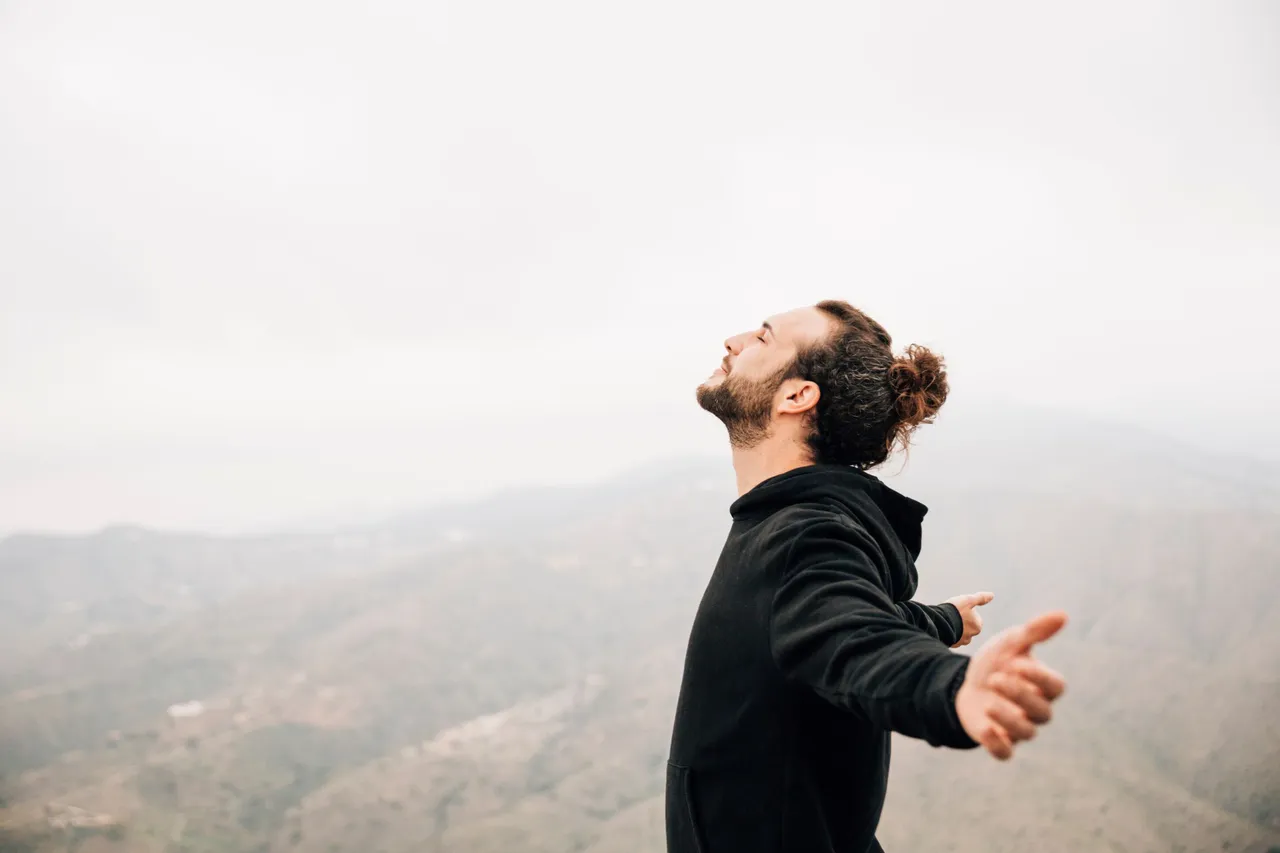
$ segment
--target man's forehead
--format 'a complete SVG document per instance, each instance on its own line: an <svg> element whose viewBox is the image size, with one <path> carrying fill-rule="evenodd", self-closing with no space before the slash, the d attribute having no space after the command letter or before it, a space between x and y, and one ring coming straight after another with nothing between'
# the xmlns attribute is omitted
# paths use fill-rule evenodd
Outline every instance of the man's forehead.
<svg viewBox="0 0 1280 853"><path fill-rule="evenodd" d="M773 331L777 337L790 339L815 339L821 337L830 329L832 321L830 317L815 307L803 307L768 316L763 322L762 326Z"/></svg>

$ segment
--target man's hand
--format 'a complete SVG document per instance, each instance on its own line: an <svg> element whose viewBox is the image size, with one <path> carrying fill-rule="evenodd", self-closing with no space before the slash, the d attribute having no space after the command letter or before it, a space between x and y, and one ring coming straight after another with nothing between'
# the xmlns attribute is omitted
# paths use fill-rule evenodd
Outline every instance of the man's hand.
<svg viewBox="0 0 1280 853"><path fill-rule="evenodd" d="M990 592L981 592L953 597L945 602L954 605L959 611L963 625L962 637L950 648L956 648L969 644L975 636L981 632L982 624L982 618L976 608L992 601L995 596Z"/></svg>
<svg viewBox="0 0 1280 853"><path fill-rule="evenodd" d="M971 661L955 702L956 713L962 726L972 739L980 744L999 760L1012 758L1015 743L1034 738L1038 726L1049 722L1052 714L1050 704L1065 691L1065 681L1061 676L1032 657L1032 647L1049 639L1060 631L1067 621L1065 612L1049 612L1041 615L1022 625L1002 632L985 645Z"/></svg>

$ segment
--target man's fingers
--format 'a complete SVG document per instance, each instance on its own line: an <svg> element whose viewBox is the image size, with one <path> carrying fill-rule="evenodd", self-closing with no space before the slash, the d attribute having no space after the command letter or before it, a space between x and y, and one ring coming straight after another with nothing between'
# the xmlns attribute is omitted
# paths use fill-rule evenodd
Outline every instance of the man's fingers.
<svg viewBox="0 0 1280 853"><path fill-rule="evenodd" d="M991 678L991 686L1000 694L1017 704L1032 723L1041 724L1049 722L1053 716L1050 703L1035 684L1023 678L1005 673L994 673Z"/></svg>
<svg viewBox="0 0 1280 853"><path fill-rule="evenodd" d="M1067 613L1060 611L1052 611L1040 615L1013 629L1009 635L1009 640L1014 651L1025 654L1035 645L1046 641L1058 633L1065 625L1067 621Z"/></svg>
<svg viewBox="0 0 1280 853"><path fill-rule="evenodd" d="M1026 680L1037 686L1045 698L1051 701L1056 699L1063 694L1066 688L1066 683L1063 676L1034 658L1024 656L1012 658L1003 664L1004 672Z"/></svg>
<svg viewBox="0 0 1280 853"><path fill-rule="evenodd" d="M994 594L990 592L978 592L959 596L951 601L961 609L984 605L990 603L994 598Z"/></svg>
<svg viewBox="0 0 1280 853"><path fill-rule="evenodd" d="M977 741L982 746L991 754L998 759L1003 761L1013 757L1013 743L1008 734L1000 725L994 722L989 722L986 730Z"/></svg>
<svg viewBox="0 0 1280 853"><path fill-rule="evenodd" d="M1012 701L996 694L992 699L990 715L1008 734L1014 741L1023 741L1033 739L1036 734L1036 727L1020 707Z"/></svg>

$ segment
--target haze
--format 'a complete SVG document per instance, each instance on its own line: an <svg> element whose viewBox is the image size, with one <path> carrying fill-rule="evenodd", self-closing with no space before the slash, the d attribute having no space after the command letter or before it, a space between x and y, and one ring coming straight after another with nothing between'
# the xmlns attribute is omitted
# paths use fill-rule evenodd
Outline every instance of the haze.
<svg viewBox="0 0 1280 853"><path fill-rule="evenodd" d="M1267 3L885 4L617 4L232 2L201 6L131 0L110 3L10 1L0 4L0 529L85 530L120 522L220 531L355 516L533 482L584 481L682 454L724 453L722 429L693 404L693 386L716 365L723 338L777 311L830 296L849 299L885 323L899 346L924 342L948 356L957 406L993 399L1145 427L1211 450L1280 460L1280 401L1272 352L1280 259L1280 13Z"/></svg>

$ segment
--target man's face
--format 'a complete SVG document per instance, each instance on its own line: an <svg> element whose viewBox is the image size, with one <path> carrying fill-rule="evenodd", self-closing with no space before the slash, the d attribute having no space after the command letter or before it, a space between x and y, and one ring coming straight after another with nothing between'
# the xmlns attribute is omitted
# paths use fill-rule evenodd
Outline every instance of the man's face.
<svg viewBox="0 0 1280 853"><path fill-rule="evenodd" d="M770 317L758 327L729 338L724 342L726 353L720 365L697 389L697 400L702 407L718 417L728 428L732 446L749 447L768 436L776 404L782 393L781 385L801 346L818 341L831 331L831 319L817 308L805 307Z"/></svg>

